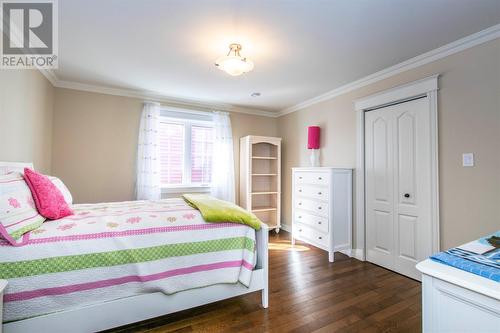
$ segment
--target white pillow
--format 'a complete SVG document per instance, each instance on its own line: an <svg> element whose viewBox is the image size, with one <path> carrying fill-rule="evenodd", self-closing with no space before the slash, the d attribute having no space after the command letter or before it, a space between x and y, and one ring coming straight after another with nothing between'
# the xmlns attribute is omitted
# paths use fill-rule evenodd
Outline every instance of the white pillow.
<svg viewBox="0 0 500 333"><path fill-rule="evenodd" d="M15 172L0 176L0 235L13 245L22 245L24 242L22 236L26 233L39 227L46 219L38 213L30 190L21 173Z"/></svg>
<svg viewBox="0 0 500 333"><path fill-rule="evenodd" d="M65 200L68 205L72 205L73 203L73 199L71 193L67 187L62 181L62 180L56 177L50 176L49 177L49 178L52 182L59 190L62 193Z"/></svg>

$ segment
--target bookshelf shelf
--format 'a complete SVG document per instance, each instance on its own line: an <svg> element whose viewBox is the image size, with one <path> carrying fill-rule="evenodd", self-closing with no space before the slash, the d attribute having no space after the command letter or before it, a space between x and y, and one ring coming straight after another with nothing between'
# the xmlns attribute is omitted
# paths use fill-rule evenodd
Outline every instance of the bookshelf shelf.
<svg viewBox="0 0 500 333"><path fill-rule="evenodd" d="M254 213L262 221L272 228L279 232L281 225L280 221L281 211L281 138L256 136L247 136L240 139L240 205L244 208Z"/></svg>
<svg viewBox="0 0 500 333"><path fill-rule="evenodd" d="M254 207L252 210L252 212L258 212L273 211L277 210L277 207Z"/></svg>
<svg viewBox="0 0 500 333"><path fill-rule="evenodd" d="M256 159L269 160L276 160L277 158L278 157L266 156L252 156L252 159Z"/></svg>

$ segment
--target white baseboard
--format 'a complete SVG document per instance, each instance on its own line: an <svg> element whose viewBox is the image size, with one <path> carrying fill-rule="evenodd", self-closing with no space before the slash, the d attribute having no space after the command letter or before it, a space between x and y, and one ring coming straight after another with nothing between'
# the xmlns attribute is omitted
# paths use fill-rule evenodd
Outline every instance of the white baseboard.
<svg viewBox="0 0 500 333"><path fill-rule="evenodd" d="M291 226L290 226L286 224L282 224L280 228L281 229L290 233L291 233L292 229L291 231Z"/></svg>
<svg viewBox="0 0 500 333"><path fill-rule="evenodd" d="M363 249L347 249L338 251L350 257L357 259L361 261L365 261Z"/></svg>
<svg viewBox="0 0 500 333"><path fill-rule="evenodd" d="M339 252L350 257L352 257L352 250L350 249L347 249L338 251Z"/></svg>
<svg viewBox="0 0 500 333"><path fill-rule="evenodd" d="M355 258L361 261L365 261L364 249L352 249L351 252L351 257Z"/></svg>

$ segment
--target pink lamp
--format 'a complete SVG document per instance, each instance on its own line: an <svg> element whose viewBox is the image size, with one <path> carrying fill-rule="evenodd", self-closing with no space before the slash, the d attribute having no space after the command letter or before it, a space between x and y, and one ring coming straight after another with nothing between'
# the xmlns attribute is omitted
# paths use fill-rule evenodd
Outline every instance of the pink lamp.
<svg viewBox="0 0 500 333"><path fill-rule="evenodd" d="M313 167L317 167L321 164L319 163L320 151L319 152L320 145L320 127L318 126L309 126L308 129L308 144L307 148L311 150L310 160L312 168Z"/></svg>

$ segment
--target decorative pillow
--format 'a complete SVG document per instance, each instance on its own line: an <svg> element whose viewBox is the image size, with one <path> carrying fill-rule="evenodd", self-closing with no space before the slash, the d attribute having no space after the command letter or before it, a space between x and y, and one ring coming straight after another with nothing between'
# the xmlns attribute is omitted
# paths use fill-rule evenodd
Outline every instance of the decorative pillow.
<svg viewBox="0 0 500 333"><path fill-rule="evenodd" d="M50 176L49 177L49 178L51 181L59 190L63 195L65 200L67 204L71 206L73 203L73 199L71 193L67 187L63 182L62 180L56 177Z"/></svg>
<svg viewBox="0 0 500 333"><path fill-rule="evenodd" d="M36 207L41 215L45 217L53 220L62 218L73 214L73 212L66 202L63 195L55 185L51 181L48 177L28 168L24 168L24 177L31 191Z"/></svg>
<svg viewBox="0 0 500 333"><path fill-rule="evenodd" d="M22 245L21 237L26 233L39 227L46 219L38 213L30 190L23 178L22 174L17 172L4 175L0 175L0 235L13 245Z"/></svg>

